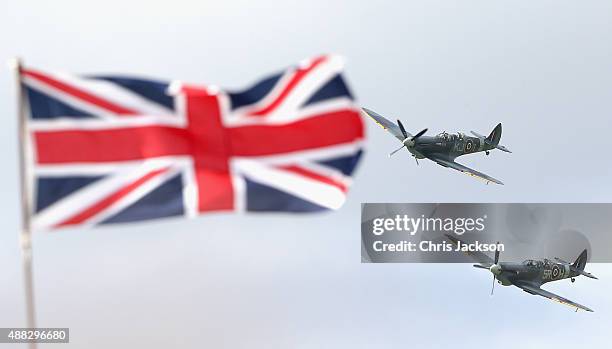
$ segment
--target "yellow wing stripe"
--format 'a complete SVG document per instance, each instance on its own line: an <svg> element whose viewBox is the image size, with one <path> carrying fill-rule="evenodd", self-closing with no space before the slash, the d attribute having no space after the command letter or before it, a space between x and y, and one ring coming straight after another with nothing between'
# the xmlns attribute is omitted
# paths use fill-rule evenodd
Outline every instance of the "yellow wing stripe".
<svg viewBox="0 0 612 349"><path fill-rule="evenodd" d="M365 114L370 118L377 124L382 128L385 130L389 129L386 127L374 118L367 113Z"/></svg>

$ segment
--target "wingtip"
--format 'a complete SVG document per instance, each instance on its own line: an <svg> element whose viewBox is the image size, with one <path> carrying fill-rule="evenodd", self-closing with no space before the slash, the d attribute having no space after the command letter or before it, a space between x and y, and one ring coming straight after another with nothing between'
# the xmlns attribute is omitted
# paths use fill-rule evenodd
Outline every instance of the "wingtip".
<svg viewBox="0 0 612 349"><path fill-rule="evenodd" d="M376 122L376 117L380 115L379 114L370 109L363 107L361 107L361 109L365 114L366 115L370 118L374 119Z"/></svg>

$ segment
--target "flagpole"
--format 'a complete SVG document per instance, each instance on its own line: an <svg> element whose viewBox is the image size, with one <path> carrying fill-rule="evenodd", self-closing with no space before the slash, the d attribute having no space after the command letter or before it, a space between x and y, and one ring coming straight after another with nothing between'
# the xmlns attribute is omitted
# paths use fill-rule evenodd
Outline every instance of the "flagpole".
<svg viewBox="0 0 612 349"><path fill-rule="evenodd" d="M28 188L28 183L30 178L26 161L27 142L26 111L24 91L21 80L22 64L19 58L14 58L11 63L11 68L15 71L18 120L19 165L20 171L19 175L20 183L21 207L21 220L20 243L22 255L22 260L26 308L26 323L28 328L35 328L36 324L34 292L32 260L32 246L30 224L30 196ZM36 343L29 343L29 349L36 349Z"/></svg>

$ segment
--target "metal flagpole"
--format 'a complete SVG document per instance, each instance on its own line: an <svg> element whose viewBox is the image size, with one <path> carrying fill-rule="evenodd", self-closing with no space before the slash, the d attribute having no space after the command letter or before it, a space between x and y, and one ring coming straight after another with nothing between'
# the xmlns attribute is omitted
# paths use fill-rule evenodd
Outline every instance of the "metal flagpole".
<svg viewBox="0 0 612 349"><path fill-rule="evenodd" d="M26 159L27 144L26 109L24 91L21 80L22 65L20 59L15 58L11 65L15 72L16 82L17 107L18 114L19 154L21 206L21 221L20 244L21 245L26 307L26 312L27 328L36 328L35 307L32 262L32 247L30 225L30 194L28 188L30 176ZM36 349L36 343L29 343L29 349Z"/></svg>

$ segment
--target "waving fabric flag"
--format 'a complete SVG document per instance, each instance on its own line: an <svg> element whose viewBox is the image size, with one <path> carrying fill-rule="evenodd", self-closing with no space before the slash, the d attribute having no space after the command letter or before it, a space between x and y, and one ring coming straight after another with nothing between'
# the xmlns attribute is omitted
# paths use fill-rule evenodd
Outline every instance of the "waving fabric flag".
<svg viewBox="0 0 612 349"><path fill-rule="evenodd" d="M27 156L33 202L32 223L33 230L44 230L73 225L91 225L137 221L172 216L192 216L213 211L261 211L308 212L339 208L344 202L353 172L360 156L364 135L362 120L352 95L341 75L342 59L335 56L322 56L302 63L282 73L267 78L241 92L227 92L212 86L154 81L122 76L94 76L80 77L22 68L21 78L30 111L27 126L29 137Z"/></svg>

